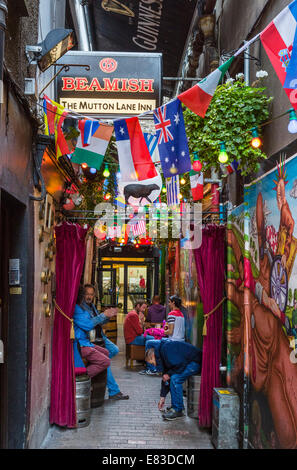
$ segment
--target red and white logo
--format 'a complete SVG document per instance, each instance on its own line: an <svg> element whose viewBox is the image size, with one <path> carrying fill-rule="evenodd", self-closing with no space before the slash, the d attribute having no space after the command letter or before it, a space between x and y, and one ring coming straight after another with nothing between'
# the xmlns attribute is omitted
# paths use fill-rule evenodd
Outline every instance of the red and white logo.
<svg viewBox="0 0 297 470"><path fill-rule="evenodd" d="M116 60L112 58L104 58L99 62L99 66L102 71L106 73L110 73L114 72L117 68L117 64L118 65Z"/></svg>

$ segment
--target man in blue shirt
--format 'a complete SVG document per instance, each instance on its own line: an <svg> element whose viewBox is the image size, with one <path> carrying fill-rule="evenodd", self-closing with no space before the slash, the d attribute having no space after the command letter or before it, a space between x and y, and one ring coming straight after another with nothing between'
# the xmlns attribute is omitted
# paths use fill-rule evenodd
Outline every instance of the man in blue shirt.
<svg viewBox="0 0 297 470"><path fill-rule="evenodd" d="M199 374L201 370L202 356L202 351L191 344L180 341L164 341L162 340L146 351L145 360L161 369L163 373L161 385L160 400L158 406L161 412L164 406L166 397L169 391L171 395L171 408L162 415L165 420L173 420L183 416L183 384L187 378L193 375Z"/></svg>
<svg viewBox="0 0 297 470"><path fill-rule="evenodd" d="M105 344L104 348L94 344L90 340L90 331L99 325L100 327L106 323L118 313L117 308L110 308L99 314L93 303L95 295L95 287L87 283L84 287L83 299L81 303L76 305L73 318L74 322L75 336L75 340L79 344L82 358L84 358L88 361L87 372L91 378L107 368L107 386L110 399L121 400L129 399L129 395L124 395L120 390L118 385L113 376L110 365L110 359L119 353L119 348L107 338L101 330L101 335Z"/></svg>

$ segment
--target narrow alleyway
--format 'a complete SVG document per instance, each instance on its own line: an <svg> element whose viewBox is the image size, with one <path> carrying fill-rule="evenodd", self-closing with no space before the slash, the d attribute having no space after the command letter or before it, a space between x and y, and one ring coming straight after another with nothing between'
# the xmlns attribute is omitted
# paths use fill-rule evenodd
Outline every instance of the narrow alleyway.
<svg viewBox="0 0 297 470"><path fill-rule="evenodd" d="M51 428L42 446L43 449L127 449L131 448L154 449L212 449L211 434L205 430L200 430L196 419L185 417L172 422L163 420L157 406L159 395L161 378L157 376L142 376L137 373L144 367L137 362L133 370L127 369L125 365L125 347L122 332L121 322L118 326L118 345L120 349L119 355L112 359L112 369L123 393L129 394L130 400L113 402L108 399L107 392L103 406L91 410L91 420L89 426L73 430L60 428L55 426ZM170 395L166 401L166 406L170 406Z"/></svg>

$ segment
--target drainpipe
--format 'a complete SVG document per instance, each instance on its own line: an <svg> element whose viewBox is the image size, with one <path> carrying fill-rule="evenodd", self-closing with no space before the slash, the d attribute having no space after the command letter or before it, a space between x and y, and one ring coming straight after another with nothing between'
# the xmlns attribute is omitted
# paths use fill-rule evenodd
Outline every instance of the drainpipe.
<svg viewBox="0 0 297 470"><path fill-rule="evenodd" d="M249 57L250 47L248 46L246 50L244 52L244 72L245 82L247 86L249 86L250 78L250 66ZM245 45L248 41L244 41Z"/></svg>
<svg viewBox="0 0 297 470"><path fill-rule="evenodd" d="M8 13L8 9L6 0L0 0L0 107L3 102L3 68L4 54L5 38L6 22L6 18Z"/></svg>
<svg viewBox="0 0 297 470"><path fill-rule="evenodd" d="M80 0L72 0L70 3L70 7L73 20L78 41L78 49L81 51L91 51L92 49L91 39L89 35L89 30L90 24L89 19L86 18L86 14L87 10L81 2Z"/></svg>

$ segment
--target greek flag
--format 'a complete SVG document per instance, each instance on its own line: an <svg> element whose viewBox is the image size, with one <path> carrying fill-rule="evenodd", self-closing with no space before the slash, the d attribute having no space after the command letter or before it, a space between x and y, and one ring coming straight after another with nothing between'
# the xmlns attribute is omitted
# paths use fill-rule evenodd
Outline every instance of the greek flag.
<svg viewBox="0 0 297 470"><path fill-rule="evenodd" d="M157 134L155 134L143 133L145 140L146 143L153 161L154 162L159 162L160 160L160 158L158 148L158 139Z"/></svg>
<svg viewBox="0 0 297 470"><path fill-rule="evenodd" d="M180 189L179 184L179 176L177 175L170 178L166 178L167 201L167 202L169 206L171 206L179 204L179 193Z"/></svg>

